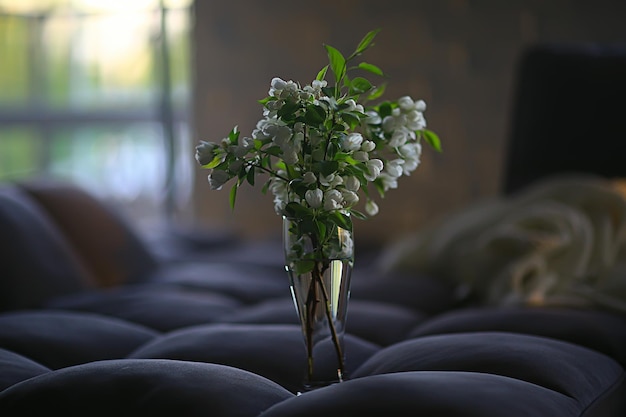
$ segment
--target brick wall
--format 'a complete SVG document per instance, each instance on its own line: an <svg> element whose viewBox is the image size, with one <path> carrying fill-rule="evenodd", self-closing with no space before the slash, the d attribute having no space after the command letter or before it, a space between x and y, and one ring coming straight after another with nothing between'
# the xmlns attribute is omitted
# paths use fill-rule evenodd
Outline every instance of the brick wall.
<svg viewBox="0 0 626 417"><path fill-rule="evenodd" d="M309 83L326 61L323 42L349 53L368 30L381 27L375 47L367 52L366 60L381 66L391 78L385 97L391 99L405 94L424 99L428 105L426 115L430 128L438 133L443 141L444 154L436 154L425 148L422 164L411 178L403 178L398 189L389 192L377 217L356 224L357 238L387 241L418 228L446 213L478 200L498 195L512 101L516 62L525 46L535 42L616 42L626 40L626 2L603 0L590 1L450 0L389 0L385 1L329 0L310 1L258 0L221 2L197 0L195 30L194 142L201 139L220 140L236 124L244 134L249 134L260 115L261 107L255 102L266 95L271 78L275 76ZM232 214L228 206L228 190L210 191L206 182L207 171L197 169L193 212L199 222L210 227L228 227L245 236L256 238L277 234L281 220L274 214L270 196L263 196L258 189L240 189L236 211Z"/></svg>

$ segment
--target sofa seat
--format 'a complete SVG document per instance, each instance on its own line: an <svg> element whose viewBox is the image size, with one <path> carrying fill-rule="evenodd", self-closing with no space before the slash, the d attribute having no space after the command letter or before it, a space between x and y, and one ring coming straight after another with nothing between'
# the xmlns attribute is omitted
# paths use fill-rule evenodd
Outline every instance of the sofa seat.
<svg viewBox="0 0 626 417"><path fill-rule="evenodd" d="M129 225L84 192L69 187L32 186L0 188L0 249L4 255L0 259L0 416L61 415L74 416L333 416L579 416L626 416L626 315L595 305L497 305L468 297L461 286L430 271L386 268L371 262L355 265L345 339L347 381L300 394L306 359L301 329L290 295L279 242L257 243L228 241L227 247L208 246L204 254L198 249L191 256L161 257L168 247L153 251ZM79 227L64 216L63 204L89 203L89 212L108 225L91 238L102 237L102 243L82 243L91 220L88 214L75 220ZM112 254L111 265L99 270L105 253ZM239 247L246 256L241 259L234 255Z"/></svg>

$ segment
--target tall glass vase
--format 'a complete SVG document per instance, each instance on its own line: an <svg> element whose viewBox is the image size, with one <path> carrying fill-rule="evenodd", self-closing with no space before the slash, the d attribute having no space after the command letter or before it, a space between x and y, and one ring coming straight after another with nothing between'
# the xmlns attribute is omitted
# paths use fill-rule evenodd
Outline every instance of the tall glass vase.
<svg viewBox="0 0 626 417"><path fill-rule="evenodd" d="M294 219L283 218L283 241L285 253L286 269L289 275L292 297L301 323L307 357L304 380L304 391L342 381L346 378L344 343L346 316L350 292L350 282L354 259L353 231L332 224L314 225Z"/></svg>

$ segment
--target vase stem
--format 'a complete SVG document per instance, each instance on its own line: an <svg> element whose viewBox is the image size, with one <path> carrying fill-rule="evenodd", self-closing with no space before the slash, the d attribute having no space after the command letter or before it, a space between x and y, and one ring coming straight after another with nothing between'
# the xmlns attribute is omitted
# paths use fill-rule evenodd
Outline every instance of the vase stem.
<svg viewBox="0 0 626 417"><path fill-rule="evenodd" d="M346 314L350 291L350 281L354 257L352 230L342 228L333 224L312 230L306 222L284 218L284 241L286 261L286 268L290 278L292 297L299 316L304 337L307 360L304 387L308 390L345 380L346 374L343 340L345 329Z"/></svg>
<svg viewBox="0 0 626 417"><path fill-rule="evenodd" d="M343 381L343 377L345 373L344 358L343 352L336 330L335 322L331 312L330 299L322 278L324 271L323 269L321 273L317 273L316 278L319 283L324 300L325 310L330 329L332 341L335 348L338 361L338 368L337 372L339 381ZM317 265L316 261L316 269L318 269Z"/></svg>

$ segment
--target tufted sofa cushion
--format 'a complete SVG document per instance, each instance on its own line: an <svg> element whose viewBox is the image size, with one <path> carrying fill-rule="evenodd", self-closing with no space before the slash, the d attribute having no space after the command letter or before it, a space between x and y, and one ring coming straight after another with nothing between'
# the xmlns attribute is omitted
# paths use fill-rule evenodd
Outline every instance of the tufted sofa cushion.
<svg viewBox="0 0 626 417"><path fill-rule="evenodd" d="M201 415L232 416L415 416L626 416L624 372L626 345L626 318L620 313L579 308L501 307L464 304L455 286L434 276L380 271L367 262L355 268L345 339L347 381L300 394L306 358L300 325L290 296L287 277L281 264L280 245L241 245L242 260L230 246L222 253L212 246L205 259L162 263L133 283L104 288L90 281L90 274L60 226L27 195L14 190L0 195L0 221L7 222L10 235L22 238L14 247L1 239L11 257L1 258L6 270L0 285L11 286L9 293L17 299L0 294L5 310L0 315L0 416L50 415L191 416ZM38 298L34 308L27 302L30 284Z"/></svg>
<svg viewBox="0 0 626 417"><path fill-rule="evenodd" d="M170 360L138 360L110 360L93 362L43 374L15 385L0 393L0 415L7 416L45 415L86 416L203 416L211 415L218 416L249 417L255 416L268 407L293 395L278 385L258 375L235 368L212 364Z"/></svg>
<svg viewBox="0 0 626 417"><path fill-rule="evenodd" d="M80 292L92 287L93 279L56 225L52 222L47 213L15 187L2 187L0 191L0 260L0 311L38 307L45 301L53 297Z"/></svg>

